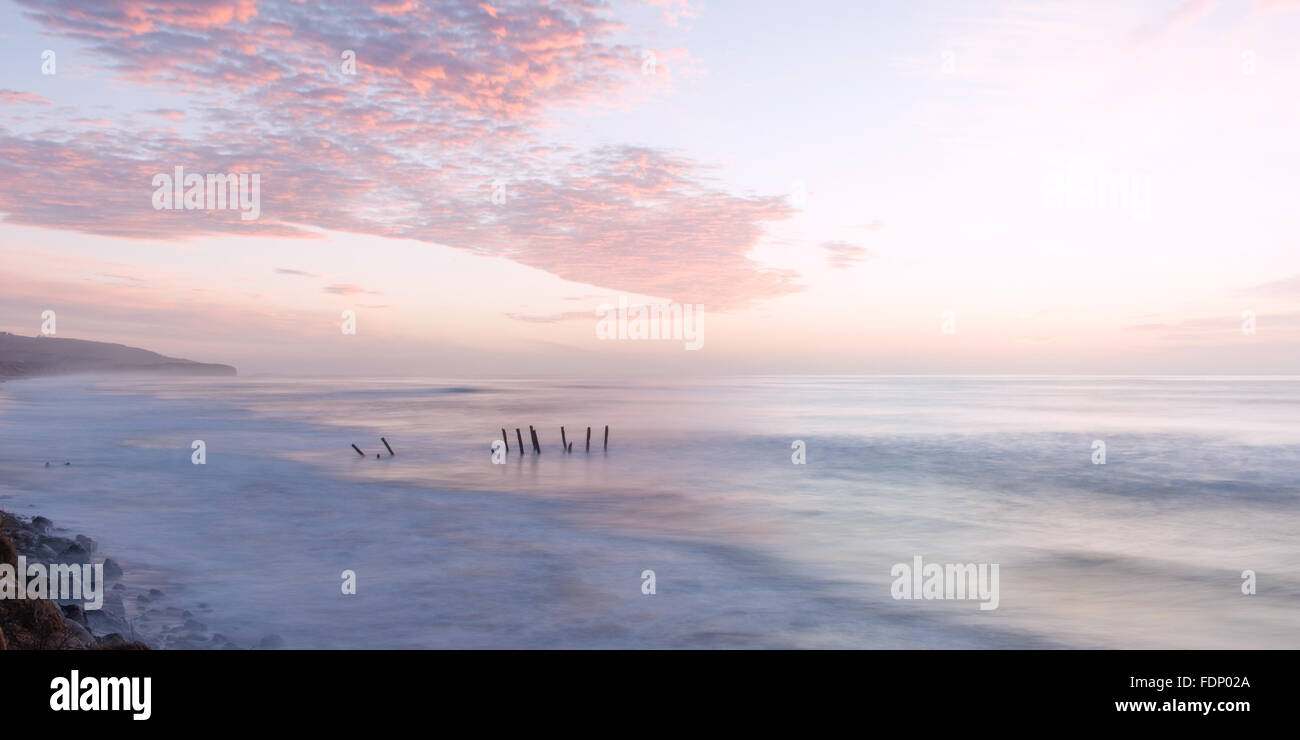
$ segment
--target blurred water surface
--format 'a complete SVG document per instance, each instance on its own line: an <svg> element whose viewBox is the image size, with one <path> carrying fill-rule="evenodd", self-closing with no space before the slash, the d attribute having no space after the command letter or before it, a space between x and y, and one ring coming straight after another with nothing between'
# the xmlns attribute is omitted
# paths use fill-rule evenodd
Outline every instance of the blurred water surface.
<svg viewBox="0 0 1300 740"><path fill-rule="evenodd" d="M33 379L0 384L0 508L43 516L100 540L102 552L123 563L133 584L155 585L187 603L207 603L207 626L250 645L277 633L293 648L556 647L960 647L1299 648L1300 637L1300 378L1286 377L802 376L696 380L198 379ZM999 563L1000 608L981 612L976 601L897 601L890 597L890 568L919 555L935 563ZM544 453L519 457L514 429L537 427ZM492 465L490 445L508 429L509 462ZM1240 593L1244 569L1258 573L1258 594ZM357 573L357 595L339 593L343 570ZM191 441L206 442L207 465L191 465ZM657 594L641 594L641 573L655 570ZM793 440L806 443L807 465L791 464ZM1091 463L1093 440L1106 443L1106 465ZM561 424L575 445L571 456L560 449ZM601 450L604 424L611 426L609 451Z"/></svg>

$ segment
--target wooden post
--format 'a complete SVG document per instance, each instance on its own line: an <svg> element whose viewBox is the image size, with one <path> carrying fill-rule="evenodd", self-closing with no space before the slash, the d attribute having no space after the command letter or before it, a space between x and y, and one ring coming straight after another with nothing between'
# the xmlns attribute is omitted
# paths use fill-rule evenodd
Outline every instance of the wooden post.
<svg viewBox="0 0 1300 740"><path fill-rule="evenodd" d="M586 451L589 452L590 447L591 431L591 427L588 425L586 433Z"/></svg>
<svg viewBox="0 0 1300 740"><path fill-rule="evenodd" d="M567 438L565 432L565 428L561 425L562 447L566 452L569 451L569 446L567 442Z"/></svg>
<svg viewBox="0 0 1300 740"><path fill-rule="evenodd" d="M503 440L505 447L505 451L508 455L509 450L508 441L508 437L504 428L501 429Z"/></svg>
<svg viewBox="0 0 1300 740"><path fill-rule="evenodd" d="M604 449L607 450L608 444L609 430L609 426L605 424L604 433Z"/></svg>
<svg viewBox="0 0 1300 740"><path fill-rule="evenodd" d="M535 454L540 454L541 449L537 433L532 425L530 425L530 434Z"/></svg>
<svg viewBox="0 0 1300 740"><path fill-rule="evenodd" d="M521 456L525 455L521 432L519 428L516 428L517 439L520 454Z"/></svg>
<svg viewBox="0 0 1300 740"><path fill-rule="evenodd" d="M572 451L572 444L574 443L568 443L567 448L567 452L571 453Z"/></svg>
<svg viewBox="0 0 1300 740"><path fill-rule="evenodd" d="M354 443L353 442L352 447L360 456L364 458L365 457L365 453Z"/></svg>
<svg viewBox="0 0 1300 740"><path fill-rule="evenodd" d="M394 453L391 447L384 437L381 437L381 440L389 452L390 456L394 456Z"/></svg>

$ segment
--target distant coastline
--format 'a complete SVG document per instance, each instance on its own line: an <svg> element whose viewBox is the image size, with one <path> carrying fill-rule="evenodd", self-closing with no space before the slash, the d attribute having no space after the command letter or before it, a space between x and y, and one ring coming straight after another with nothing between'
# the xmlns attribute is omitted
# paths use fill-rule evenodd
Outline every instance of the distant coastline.
<svg viewBox="0 0 1300 740"><path fill-rule="evenodd" d="M27 378L84 373L138 373L175 376L234 376L238 373L235 367L223 364L198 362L186 359L169 357L150 351L118 344L47 336L26 337L0 331L0 381Z"/></svg>

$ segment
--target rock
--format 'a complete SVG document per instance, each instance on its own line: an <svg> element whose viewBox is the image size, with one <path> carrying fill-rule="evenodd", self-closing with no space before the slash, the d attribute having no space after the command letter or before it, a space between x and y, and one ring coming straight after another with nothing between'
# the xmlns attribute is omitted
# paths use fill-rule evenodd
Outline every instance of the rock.
<svg viewBox="0 0 1300 740"><path fill-rule="evenodd" d="M80 545L75 542L60 553L59 558L61 562L68 563L88 563L90 558L90 552Z"/></svg>
<svg viewBox="0 0 1300 740"><path fill-rule="evenodd" d="M47 562L52 562L57 559L58 555L52 548L47 545L41 545L36 549L35 553L38 559Z"/></svg>
<svg viewBox="0 0 1300 740"><path fill-rule="evenodd" d="M208 647L207 642L203 638L189 635L168 635L164 641L164 646L170 649L194 650L201 649Z"/></svg>
<svg viewBox="0 0 1300 740"><path fill-rule="evenodd" d="M103 571L106 580L117 580L122 577L123 571L119 564L111 559L105 558L103 565Z"/></svg>
<svg viewBox="0 0 1300 740"><path fill-rule="evenodd" d="M241 650L240 646L222 634L215 634L210 643L211 648L226 650Z"/></svg>
<svg viewBox="0 0 1300 740"><path fill-rule="evenodd" d="M284 647L284 642L283 638L275 634L264 636L258 645L262 649L279 649Z"/></svg>
<svg viewBox="0 0 1300 740"><path fill-rule="evenodd" d="M149 598L160 598L164 596L164 592L160 590L152 587L149 591Z"/></svg>
<svg viewBox="0 0 1300 740"><path fill-rule="evenodd" d="M62 613L65 619L76 622L84 626L87 622L86 612L80 604L66 604L61 606Z"/></svg>
<svg viewBox="0 0 1300 740"><path fill-rule="evenodd" d="M62 537L54 536L42 536L39 541L41 546L47 546L57 553L61 552L74 544L74 540Z"/></svg>
<svg viewBox="0 0 1300 740"><path fill-rule="evenodd" d="M89 631L81 623L70 620L65 620L66 630L70 634L85 647L89 647L95 645L95 640Z"/></svg>
<svg viewBox="0 0 1300 740"><path fill-rule="evenodd" d="M93 553L97 547L97 543L92 539L83 535L79 534L75 536L75 541L85 549L89 553Z"/></svg>
<svg viewBox="0 0 1300 740"><path fill-rule="evenodd" d="M16 547L21 551L34 551L39 545L40 536L30 529L24 527L15 529L10 532L10 537Z"/></svg>
<svg viewBox="0 0 1300 740"><path fill-rule="evenodd" d="M202 623L196 620L190 619L184 622L183 629L194 632L207 632L207 627Z"/></svg>
<svg viewBox="0 0 1300 740"><path fill-rule="evenodd" d="M150 603L150 599L146 595L142 594L138 594L136 597L136 602L140 604L146 604Z"/></svg>
<svg viewBox="0 0 1300 740"><path fill-rule="evenodd" d="M130 631L130 627L123 617L101 610L92 610L84 612L86 620L86 626L93 632L101 634L115 632L121 633Z"/></svg>
<svg viewBox="0 0 1300 740"><path fill-rule="evenodd" d="M125 607L120 593L108 593L103 596L103 610L111 614L116 617L125 617Z"/></svg>
<svg viewBox="0 0 1300 740"><path fill-rule="evenodd" d="M9 538L0 535L0 563L12 565L16 564L19 553Z"/></svg>
<svg viewBox="0 0 1300 740"><path fill-rule="evenodd" d="M117 583L112 586L111 591L120 591L125 590L125 586L121 583ZM107 567L106 570L107 572Z"/></svg>
<svg viewBox="0 0 1300 740"><path fill-rule="evenodd" d="M42 534L49 530L52 526L52 521L42 516L34 516L30 523L33 529L37 532Z"/></svg>
<svg viewBox="0 0 1300 740"><path fill-rule="evenodd" d="M111 647L123 645L128 642L121 634L115 633L110 633L97 638L97 644L102 647Z"/></svg>

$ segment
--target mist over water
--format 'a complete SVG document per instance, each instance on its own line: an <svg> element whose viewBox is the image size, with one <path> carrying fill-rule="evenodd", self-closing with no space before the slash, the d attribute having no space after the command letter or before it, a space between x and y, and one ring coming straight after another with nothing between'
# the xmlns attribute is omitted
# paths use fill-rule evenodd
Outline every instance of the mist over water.
<svg viewBox="0 0 1300 740"><path fill-rule="evenodd" d="M292 648L557 647L987 647L1298 648L1300 639L1300 378L1162 377L827 376L630 381L45 378L0 384L0 507L22 515L40 514L100 541L100 552L122 563L131 584L158 587L180 604L209 604L203 622L245 646L276 633ZM894 600L889 569L918 555L927 562L1000 564L1000 606L983 612L975 600ZM514 432L536 426L544 452L520 457ZM511 449L506 465L491 464L491 445L505 427ZM190 464L192 440L206 442L207 465ZM357 573L357 595L339 593L343 570ZM1245 568L1258 573L1258 594L1240 592ZM642 595L640 574L655 570L657 594ZM806 443L807 465L791 464L793 440ZM1106 465L1091 463L1093 440L1106 443ZM575 451L560 449L561 424ZM601 450L605 424L611 427L609 451Z"/></svg>

